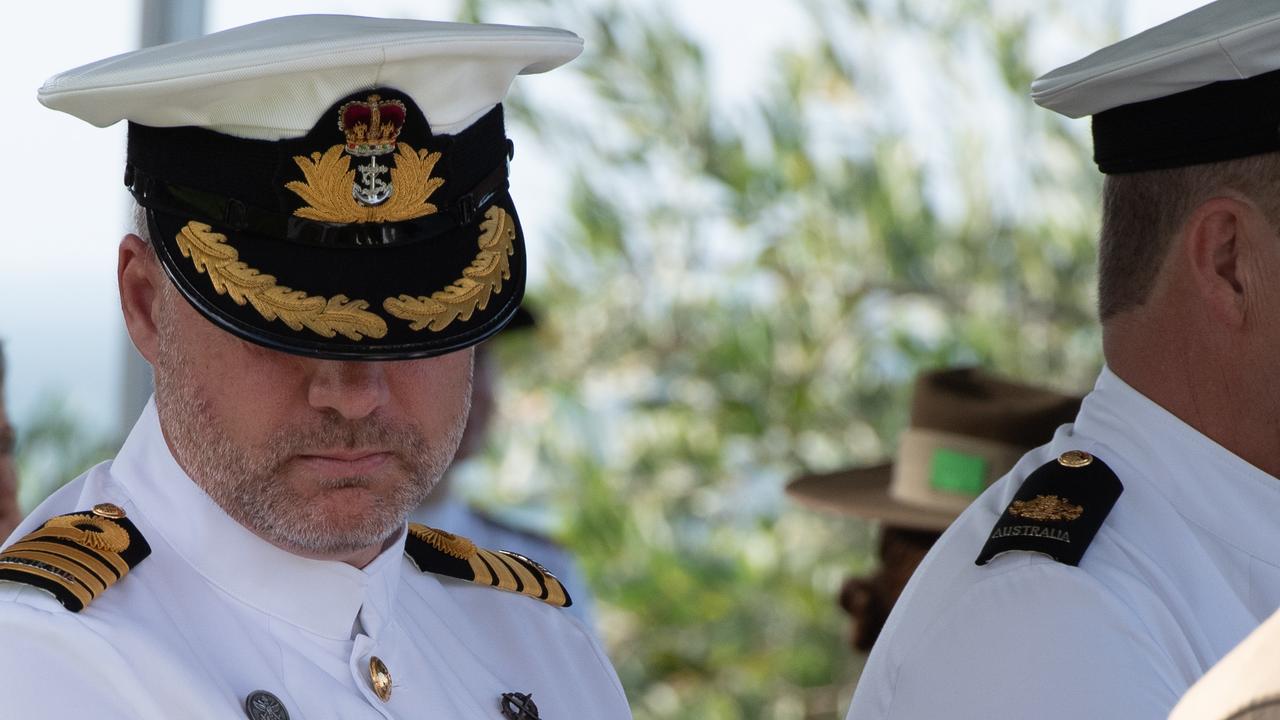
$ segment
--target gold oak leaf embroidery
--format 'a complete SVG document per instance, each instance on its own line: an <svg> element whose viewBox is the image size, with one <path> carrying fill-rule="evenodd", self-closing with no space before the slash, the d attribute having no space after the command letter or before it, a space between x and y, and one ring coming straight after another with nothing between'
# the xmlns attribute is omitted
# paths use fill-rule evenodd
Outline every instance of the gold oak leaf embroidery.
<svg viewBox="0 0 1280 720"><path fill-rule="evenodd" d="M334 145L322 154L316 151L309 156L295 156L294 160L303 173L304 181L291 181L284 186L299 196L308 205L293 211L296 216L317 221L347 224L351 223L394 222L409 220L438 212L437 206L426 200L445 183L443 179L431 177L431 173L441 156L440 152L416 151L406 143L397 143L396 164L390 170L391 182L394 192L385 202L374 206L361 205L352 195L356 171L350 168L350 156L344 154L344 145Z"/></svg>
<svg viewBox="0 0 1280 720"><path fill-rule="evenodd" d="M367 336L375 339L384 337L387 331L386 322L378 315L367 311L368 303L363 300L351 300L341 293L328 299L276 284L276 278L248 266L238 258L238 250L226 243L226 236L212 231L209 225L193 221L182 228L176 239L182 255L192 260L198 272L207 274L219 295L227 294L241 307L248 301L268 322L278 319L297 332L305 328L329 339L339 333L356 342Z"/></svg>
<svg viewBox="0 0 1280 720"><path fill-rule="evenodd" d="M46 522L45 527L71 530L72 539L88 547L107 552L120 553L127 549L131 542L128 532L114 521L86 514L87 515L68 515L55 517Z"/></svg>
<svg viewBox="0 0 1280 720"><path fill-rule="evenodd" d="M444 329L456 319L469 320L476 308L484 310L492 294L501 294L503 281L511 277L509 259L514 252L515 226L511 216L503 209L494 205L486 212L484 221L480 224L479 251L472 262L450 286L427 297L401 294L396 298L386 298L382 306L391 315L410 322L410 328L416 331L425 328L438 332Z"/></svg>
<svg viewBox="0 0 1280 720"><path fill-rule="evenodd" d="M409 527L409 533L422 540L440 552L458 559L466 560L476 553L477 548L473 542L467 538L423 525L411 523Z"/></svg>

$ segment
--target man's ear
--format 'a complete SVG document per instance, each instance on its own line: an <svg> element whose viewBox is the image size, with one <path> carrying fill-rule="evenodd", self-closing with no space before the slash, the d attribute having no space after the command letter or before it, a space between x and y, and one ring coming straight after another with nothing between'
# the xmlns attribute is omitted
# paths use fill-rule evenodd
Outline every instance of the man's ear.
<svg viewBox="0 0 1280 720"><path fill-rule="evenodd" d="M165 290L158 284L167 281L151 248L137 235L127 234L119 245L117 275L121 305L127 330L138 352L150 363L155 364L158 346L158 321Z"/></svg>
<svg viewBox="0 0 1280 720"><path fill-rule="evenodd" d="M1179 240L1183 248L1194 283L1202 301L1216 320L1233 328L1243 325L1247 308L1246 295L1248 289L1246 255L1251 251L1248 234L1256 224L1250 222L1251 215L1258 213L1252 206L1240 200L1227 197L1218 197L1207 201L1196 208L1184 225Z"/></svg>

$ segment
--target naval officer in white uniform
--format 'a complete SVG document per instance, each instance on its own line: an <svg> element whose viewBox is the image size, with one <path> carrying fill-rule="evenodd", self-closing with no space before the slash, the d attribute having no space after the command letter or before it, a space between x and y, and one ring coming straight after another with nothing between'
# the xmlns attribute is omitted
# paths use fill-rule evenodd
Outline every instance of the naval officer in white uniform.
<svg viewBox="0 0 1280 720"><path fill-rule="evenodd" d="M1074 424L1061 428L1050 444L1029 454L975 502L940 539L909 583L869 658L848 715L852 720L945 718L1164 719L1184 691L1280 604L1280 223L1280 7L1252 0L1222 0L1051 72L1032 85L1037 103L1072 117L1092 115L1096 162L1106 176L1100 249L1099 304L1107 363Z"/></svg>
<svg viewBox="0 0 1280 720"><path fill-rule="evenodd" d="M562 30L324 16L283 18L112 58L55 76L39 91L42 103L102 126L129 120L127 186L139 205L139 229L120 244L118 270L122 310L132 341L155 368L156 393L117 457L72 482L30 514L0 554L0 674L6 681L0 716L26 719L84 717L118 720L224 719L629 718L619 681L594 637L565 610L572 598L536 561L405 521L449 463L466 419L473 346L501 329L518 307L524 289L525 247L506 181L511 147L503 128L501 101L515 75L550 70L580 53L581 39ZM79 193L72 173L63 191Z"/></svg>

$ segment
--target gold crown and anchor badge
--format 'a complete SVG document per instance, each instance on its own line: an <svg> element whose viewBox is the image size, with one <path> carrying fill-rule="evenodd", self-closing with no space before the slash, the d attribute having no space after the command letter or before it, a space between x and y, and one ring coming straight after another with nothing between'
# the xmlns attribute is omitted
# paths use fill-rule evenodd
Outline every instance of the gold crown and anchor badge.
<svg viewBox="0 0 1280 720"><path fill-rule="evenodd" d="M374 206L386 201L393 191L393 184L381 178L389 172L389 167L377 164L376 158L394 151L400 131L404 124L407 112L405 105L397 100L383 100L379 95L373 94L365 101L352 101L340 107L338 124L346 139L345 149L350 155L369 158L368 164L356 166L361 179L352 185L352 196L364 205Z"/></svg>
<svg viewBox="0 0 1280 720"><path fill-rule="evenodd" d="M443 179L431 175L442 153L416 149L397 140L406 120L406 106L400 101L371 94L364 100L354 100L341 106L338 113L338 128L345 136L345 144L335 144L323 153L315 152L293 157L305 179L288 182L285 186L308 204L294 211L297 217L329 223L369 223L400 222L438 213L438 207L427 199L445 183ZM377 157L393 154L394 165L378 164ZM351 168L350 157L369 158L367 163Z"/></svg>

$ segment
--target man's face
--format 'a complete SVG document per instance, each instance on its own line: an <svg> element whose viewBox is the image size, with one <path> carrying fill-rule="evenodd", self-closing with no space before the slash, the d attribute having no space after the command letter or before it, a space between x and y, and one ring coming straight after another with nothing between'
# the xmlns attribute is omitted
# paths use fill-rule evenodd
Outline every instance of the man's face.
<svg viewBox="0 0 1280 720"><path fill-rule="evenodd" d="M378 546L399 530L409 512L423 500L453 458L467 417L473 354L469 350L429 359L394 362L349 362L313 360L271 350L237 339L206 321L166 283L158 325L158 347L155 364L157 405L166 439L182 467L228 514L256 534L284 549L306 556L334 558Z"/></svg>

